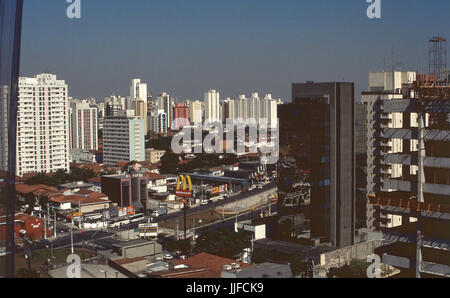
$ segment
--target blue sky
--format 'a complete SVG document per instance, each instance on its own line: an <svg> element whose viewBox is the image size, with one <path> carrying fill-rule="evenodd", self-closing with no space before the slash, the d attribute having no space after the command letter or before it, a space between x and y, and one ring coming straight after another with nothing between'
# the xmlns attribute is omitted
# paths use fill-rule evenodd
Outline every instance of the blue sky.
<svg viewBox="0 0 450 298"><path fill-rule="evenodd" d="M148 83L154 96L165 91L180 99L202 99L204 90L219 89L222 99L256 91L268 92L289 102L291 96L291 83L309 81L355 81L357 99L361 91L367 90L368 71L381 71L394 60L401 63L403 70L427 70L427 38L433 35L441 35L450 38L450 0L382 0L382 19L370 20L366 15L367 4L365 0L281 0L277 1L253 0L82 0L82 18L70 20L66 16L66 0L25 0L22 45L21 76L30 76L42 72L52 72L69 84L69 95L79 99L91 96L101 98L117 93L127 97L131 79L138 76Z"/></svg>

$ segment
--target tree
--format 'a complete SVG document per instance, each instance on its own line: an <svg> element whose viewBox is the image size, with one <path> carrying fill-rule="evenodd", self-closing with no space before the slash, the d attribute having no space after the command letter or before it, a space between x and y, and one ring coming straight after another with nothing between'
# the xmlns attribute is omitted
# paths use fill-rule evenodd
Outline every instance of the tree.
<svg viewBox="0 0 450 298"><path fill-rule="evenodd" d="M359 260L353 259L348 266L347 264L340 268L332 268L328 270L327 276L330 278L367 278L367 268L371 264L363 260Z"/></svg>
<svg viewBox="0 0 450 298"><path fill-rule="evenodd" d="M174 251L178 250L182 252L183 255L187 255L190 254L191 247L191 243L190 239L183 239L179 240L174 240L167 243L167 249L170 251Z"/></svg>
<svg viewBox="0 0 450 298"><path fill-rule="evenodd" d="M160 170L162 174L177 174L178 172L178 164L180 160L178 156L178 155L175 154L171 152L167 152L162 156L161 161L161 165Z"/></svg>
<svg viewBox="0 0 450 298"><path fill-rule="evenodd" d="M232 258L241 253L246 248L250 247L250 243L251 239L250 235L244 231L235 232L226 230L222 230L218 231L206 231L201 234L196 241L195 252L205 252L228 258Z"/></svg>

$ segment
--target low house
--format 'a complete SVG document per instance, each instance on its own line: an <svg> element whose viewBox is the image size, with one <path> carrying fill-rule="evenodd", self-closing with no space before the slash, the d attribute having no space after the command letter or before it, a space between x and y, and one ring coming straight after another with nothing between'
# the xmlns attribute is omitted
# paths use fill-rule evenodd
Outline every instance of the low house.
<svg viewBox="0 0 450 298"><path fill-rule="evenodd" d="M16 213L14 221L15 231L15 237L18 238L25 236L30 239L35 240L42 238L44 235L45 227L43 219L38 217L22 213ZM6 240L6 216L0 216L0 240ZM49 229L46 230L47 236L51 235L51 232Z"/></svg>

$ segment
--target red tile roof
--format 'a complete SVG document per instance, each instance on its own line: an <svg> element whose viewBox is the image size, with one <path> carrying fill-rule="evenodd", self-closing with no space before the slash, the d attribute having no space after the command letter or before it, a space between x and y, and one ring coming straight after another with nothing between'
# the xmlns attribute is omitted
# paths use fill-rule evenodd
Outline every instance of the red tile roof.
<svg viewBox="0 0 450 298"><path fill-rule="evenodd" d="M149 172L145 172L144 175L146 177L152 180L166 179L167 177L163 175L158 174Z"/></svg>
<svg viewBox="0 0 450 298"><path fill-rule="evenodd" d="M96 203L104 203L108 202L107 200L103 199L95 198L85 197L78 195L71 195L67 196L60 196L50 199L50 201L57 203L69 203L69 202L75 205L82 204L82 205Z"/></svg>
<svg viewBox="0 0 450 298"><path fill-rule="evenodd" d="M32 193L39 190L43 189L44 190L52 191L56 192L56 188L55 188L51 186L41 184L37 185L32 185L22 184L18 183L20 184L16 184L16 192L20 193L21 194L27 194Z"/></svg>
<svg viewBox="0 0 450 298"><path fill-rule="evenodd" d="M183 269L179 272L186 271L186 274L183 275L175 276L181 278L192 278L187 276L186 275L187 274L192 275L193 273L194 277L200 277L197 275L207 275L207 278L220 278L222 270L224 265L228 265L232 263L237 263L243 268L252 266L241 262L237 262L231 259L225 258L210 254L206 253L201 253L194 256L190 257L185 260L174 260L173 263L175 266L179 265L184 264L190 267L189 269ZM204 269L204 271L194 272L188 272L193 269Z"/></svg>

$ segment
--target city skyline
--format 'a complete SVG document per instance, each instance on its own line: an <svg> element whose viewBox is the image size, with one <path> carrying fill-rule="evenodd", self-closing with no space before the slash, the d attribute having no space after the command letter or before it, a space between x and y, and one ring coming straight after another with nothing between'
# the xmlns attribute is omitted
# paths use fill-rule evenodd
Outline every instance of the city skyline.
<svg viewBox="0 0 450 298"><path fill-rule="evenodd" d="M137 76L146 82L153 95L165 91L180 99L201 99L205 90L212 88L227 96L256 92L275 94L287 103L291 100L291 83L314 81L338 81L355 82L356 100L368 85L367 71L392 70L392 60L402 63L402 70L428 73L426 39L433 34L448 36L449 19L445 17L445 9L439 10L423 1L407 1L383 2L382 20L369 20L365 14L367 2L317 4L312 1L285 1L283 6L268 1L224 2L213 3L202 1L186 3L176 1L169 3L136 0L126 6L117 1L108 1L108 5L82 2L82 19L69 20L64 13L68 5L63 1L52 1L46 4L30 2L25 3L21 76L30 76L36 73L49 72L64 78L71 87L70 94L75 98L104 98L114 93L125 95L129 87L126 82ZM59 38L52 39L42 38L42 32ZM449 6L445 0L435 5ZM47 22L39 21L44 16ZM402 9L406 4L409 10Z"/></svg>

